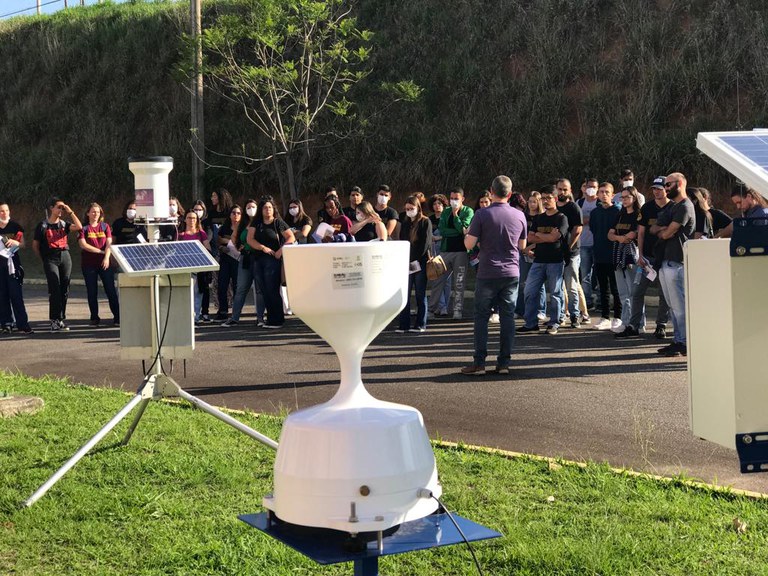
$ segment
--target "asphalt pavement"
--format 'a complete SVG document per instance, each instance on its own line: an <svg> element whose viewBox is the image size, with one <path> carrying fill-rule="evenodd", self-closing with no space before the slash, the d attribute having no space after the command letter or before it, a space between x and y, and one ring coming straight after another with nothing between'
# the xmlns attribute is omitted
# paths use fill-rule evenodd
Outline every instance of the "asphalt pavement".
<svg viewBox="0 0 768 576"><path fill-rule="evenodd" d="M424 334L395 334L393 322L368 348L363 361L363 381L376 398L411 405L422 412L430 437L520 452L576 460L591 460L667 476L677 475L768 494L768 474L740 475L737 452L694 437L689 430L687 368L685 359L663 358L655 352L663 343L646 334L641 340L618 341L611 333L563 328L558 335L517 335L511 374L469 377L458 374L461 367L472 362L472 321L432 320ZM212 323L197 328L194 359L174 364L172 374L184 389L214 405L259 412L282 413L324 402L334 395L340 375L334 351L296 317L289 317L283 330L272 331L256 328L252 303L247 304L242 322L231 329ZM141 361L121 360L118 327L90 328L83 287L74 286L67 312L72 331L52 334L48 329L45 286L26 285L24 294L35 334L0 336L3 353L0 367L38 377L49 373L86 384L135 391L142 381ZM498 326L491 326L490 351L497 349ZM102 295L102 317L108 319L108 308ZM94 421L94 433L105 423Z"/></svg>

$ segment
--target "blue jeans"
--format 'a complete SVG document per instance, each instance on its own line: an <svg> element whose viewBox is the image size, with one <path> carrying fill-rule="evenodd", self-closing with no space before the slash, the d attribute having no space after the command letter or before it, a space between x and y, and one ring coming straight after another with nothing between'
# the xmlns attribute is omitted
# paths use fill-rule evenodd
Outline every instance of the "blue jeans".
<svg viewBox="0 0 768 576"><path fill-rule="evenodd" d="M82 272L84 279L86 288L88 305L90 313L90 320L97 323L100 319L98 311L98 280L101 279L102 285L108 300L109 307L115 321L119 323L120 319L119 303L117 291L115 285L115 276L114 271L110 268L105 270L101 267L95 268L82 268Z"/></svg>
<svg viewBox="0 0 768 576"><path fill-rule="evenodd" d="M417 307L416 318L414 328L426 328L427 320L427 299L426 292L427 282L426 269L422 268L420 271L409 275L407 297L405 305L399 316L399 329L407 331L410 327L410 298L411 290L415 288L415 295Z"/></svg>
<svg viewBox="0 0 768 576"><path fill-rule="evenodd" d="M521 256L520 263L520 280L518 288L517 301L515 311L516 314L522 317L525 313L525 293L524 289L527 279L528 273L532 264L531 262L527 262L524 257ZM546 291L543 285L541 286L540 294L539 313L544 314L546 306Z"/></svg>
<svg viewBox="0 0 768 576"><path fill-rule="evenodd" d="M8 263L6 258L0 258L0 325L11 325L14 318L18 329L25 329L29 327L28 317L23 298L22 286L16 276L8 274Z"/></svg>
<svg viewBox="0 0 768 576"><path fill-rule="evenodd" d="M282 326L285 321L282 298L280 293L281 281L281 261L270 255L263 254L256 258L252 264L255 280L263 296L267 314L267 321L270 326Z"/></svg>
<svg viewBox="0 0 768 576"><path fill-rule="evenodd" d="M632 317L632 294L634 286L634 281L636 277L636 266L631 266L624 270L618 269L614 271L620 302L621 300L621 320L623 325L626 326L629 324Z"/></svg>
<svg viewBox="0 0 768 576"><path fill-rule="evenodd" d="M593 279L594 251L593 246L582 246L580 249L580 263L579 270L582 287L587 305L588 308L592 308L594 304L593 299L592 281Z"/></svg>
<svg viewBox="0 0 768 576"><path fill-rule="evenodd" d="M564 267L564 286L568 294L568 303L569 313L572 320L578 319L581 315L579 309L579 293L578 288L581 257L580 254L572 254L570 263Z"/></svg>
<svg viewBox="0 0 768 576"><path fill-rule="evenodd" d="M563 277L564 263L538 263L534 262L528 273L525 289L525 327L532 327L538 326L539 299L542 286L546 285L546 290L550 295L550 326L559 326L559 321L563 305Z"/></svg>
<svg viewBox="0 0 768 576"><path fill-rule="evenodd" d="M220 257L220 268L218 274L218 284L217 288L218 304L218 315L226 315L228 310L228 289L231 282L234 295L237 291L239 261L223 253Z"/></svg>
<svg viewBox="0 0 768 576"><path fill-rule="evenodd" d="M237 287L233 298L232 313L232 320L239 321L248 292L255 281L254 272L254 268L255 264L250 260L251 256L244 253L238 265L237 280ZM256 309L257 321L263 321L265 310L264 300L258 286L256 286L257 290L256 297ZM248 265L244 267L246 260Z"/></svg>
<svg viewBox="0 0 768 576"><path fill-rule="evenodd" d="M643 269L639 266L636 271L635 283L632 296L632 314L629 323L632 327L638 330L645 327L646 320L644 300L648 287L655 283L657 286L659 281L658 276L653 282L649 281ZM664 297L663 290L660 290L659 297L659 303L656 318L656 325L666 328L670 314L669 308ZM643 257L649 265L653 266L653 260L648 257Z"/></svg>
<svg viewBox="0 0 768 576"><path fill-rule="evenodd" d="M674 342L687 345L686 323L685 280L684 268L682 263L671 261L663 261L659 274L660 283L666 300L669 305L673 324L674 338Z"/></svg>
<svg viewBox="0 0 768 576"><path fill-rule="evenodd" d="M497 362L498 367L508 367L513 346L515 333L514 309L517 297L519 281L517 277L487 279L477 278L475 286L474 317L474 365L484 367L488 351L488 324L492 307L498 306L500 321L500 347Z"/></svg>

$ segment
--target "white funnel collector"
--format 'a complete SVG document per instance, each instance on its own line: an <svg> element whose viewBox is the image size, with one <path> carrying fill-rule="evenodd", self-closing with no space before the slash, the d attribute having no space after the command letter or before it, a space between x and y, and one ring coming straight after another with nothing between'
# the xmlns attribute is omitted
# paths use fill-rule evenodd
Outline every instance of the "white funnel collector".
<svg viewBox="0 0 768 576"><path fill-rule="evenodd" d="M428 515L437 508L437 501L423 496L425 488L439 498L441 494L433 452L420 413L412 407L376 400L366 391L361 379L360 365L365 348L399 312L405 304L408 281L409 242L369 242L362 243L285 246L283 250L289 298L294 313L333 347L341 364L341 382L338 392L329 402L290 414L283 425L274 471L274 494L264 499L264 505L283 521L299 525L334 529L353 533L379 531Z"/></svg>

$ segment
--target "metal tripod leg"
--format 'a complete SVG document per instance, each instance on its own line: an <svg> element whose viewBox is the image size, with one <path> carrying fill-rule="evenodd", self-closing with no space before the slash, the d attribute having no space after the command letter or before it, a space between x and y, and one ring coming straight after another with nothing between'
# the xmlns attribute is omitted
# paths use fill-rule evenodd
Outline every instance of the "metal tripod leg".
<svg viewBox="0 0 768 576"><path fill-rule="evenodd" d="M178 387L176 394L207 413L217 418L254 439L276 450L279 447L277 442L245 425L189 393Z"/></svg>
<svg viewBox="0 0 768 576"><path fill-rule="evenodd" d="M123 439L120 445L127 445L151 399L152 398L143 398L137 413L134 418Z"/></svg>
<svg viewBox="0 0 768 576"><path fill-rule="evenodd" d="M138 394L132 398L130 402L103 427L74 455L58 470L31 496L24 503L25 507L29 507L45 494L54 484L82 458L124 418L131 412L136 405L143 400L142 395Z"/></svg>

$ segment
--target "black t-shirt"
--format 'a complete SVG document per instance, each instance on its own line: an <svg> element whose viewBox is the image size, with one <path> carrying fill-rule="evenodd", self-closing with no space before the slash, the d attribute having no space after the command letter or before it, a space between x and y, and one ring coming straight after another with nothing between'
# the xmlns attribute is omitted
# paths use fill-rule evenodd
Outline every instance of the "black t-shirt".
<svg viewBox="0 0 768 576"><path fill-rule="evenodd" d="M713 234L717 234L721 230L727 227L732 221L731 217L724 212L718 209L713 208L709 210L712 217L712 222Z"/></svg>
<svg viewBox="0 0 768 576"><path fill-rule="evenodd" d="M356 208L350 206L342 208L342 213L349 218L352 222L356 222Z"/></svg>
<svg viewBox="0 0 768 576"><path fill-rule="evenodd" d="M374 210L378 215L381 219L385 226L386 226L389 221L399 219L396 210L388 206L381 210L376 210L374 207ZM351 220L354 221L354 219Z"/></svg>
<svg viewBox="0 0 768 576"><path fill-rule="evenodd" d="M613 227L615 234L623 236L631 232L636 232L641 214L637 212L629 213L622 209L619 213L614 226Z"/></svg>
<svg viewBox="0 0 768 576"><path fill-rule="evenodd" d="M704 237L711 238L714 236L713 229L713 224L711 216L708 218L706 213L694 205L696 221L695 232L700 234Z"/></svg>
<svg viewBox="0 0 768 576"><path fill-rule="evenodd" d="M534 216L531 227L531 231L542 233L549 233L556 229L560 231L561 239L554 242L540 243L537 242L534 251L534 263L559 263L564 261L565 257L562 239L567 238L568 230L568 222L566 217L562 212L557 212L551 216L544 213Z"/></svg>
<svg viewBox="0 0 768 576"><path fill-rule="evenodd" d="M583 226L582 213L580 208L574 201L570 201L557 209L566 216L569 234L576 227ZM571 251L572 254L578 254L580 250L580 240L577 241ZM566 239L570 245L570 238L566 238Z"/></svg>
<svg viewBox="0 0 768 576"><path fill-rule="evenodd" d="M654 201L644 203L640 210L640 219L638 223L645 228L643 247L643 257L654 258L654 250L659 238L650 232L650 228L657 223L658 216L661 212L670 208L673 202L668 203L663 207L659 207Z"/></svg>
<svg viewBox="0 0 768 576"><path fill-rule="evenodd" d="M459 234L455 236L446 236L444 239L446 248L444 252L466 252L466 248L464 242L464 235ZM451 212L448 217L448 221L447 223L449 228L455 228L454 216Z"/></svg>
<svg viewBox="0 0 768 576"><path fill-rule="evenodd" d="M68 236L71 227L71 223L60 220L56 223L52 224L45 220L37 225L35 229L33 239L39 241L40 253L42 257L54 256L64 251L69 251L68 240Z"/></svg>
<svg viewBox="0 0 768 576"><path fill-rule="evenodd" d="M23 238L24 231L22 226L18 223L12 220L10 220L4 228L0 228L0 235L3 239L3 244L6 239L9 239L21 242ZM17 251L14 255L13 259L15 267L20 265L19 252ZM0 257L0 265L7 265L6 259Z"/></svg>
<svg viewBox="0 0 768 576"><path fill-rule="evenodd" d="M411 243L409 261L419 261L424 270L426 264L428 248L432 240L432 225L428 217L418 220L415 240ZM411 219L406 217L402 224L400 232L400 240L411 242L411 229L413 222Z"/></svg>
<svg viewBox="0 0 768 576"><path fill-rule="evenodd" d="M355 233L354 237L357 242L365 242L373 240L378 238L376 231L375 223L368 223Z"/></svg>
<svg viewBox="0 0 768 576"><path fill-rule="evenodd" d="M144 235L144 227L136 224L130 221L125 217L121 217L114 221L112 225L112 243L116 245L129 244L134 244L138 243L137 235L140 234Z"/></svg>
<svg viewBox="0 0 768 576"><path fill-rule="evenodd" d="M310 217L306 214L302 217L298 219L289 214L287 214L284 220L288 227L295 230L299 230L307 225L312 226L312 221Z"/></svg>
<svg viewBox="0 0 768 576"><path fill-rule="evenodd" d="M691 201L687 197L683 201L676 203L671 207L670 214L670 222L677 222L680 226L675 235L665 242L663 260L683 263L684 259L683 248L684 244L692 237L696 226L696 220L694 207Z"/></svg>
<svg viewBox="0 0 768 576"><path fill-rule="evenodd" d="M288 225L281 219L275 218L269 225L260 220L254 220L251 225L255 230L254 238L258 243L268 247L274 251L279 250L284 240L283 233L289 229ZM256 253L257 256L268 256L271 258L273 257L258 251Z"/></svg>

